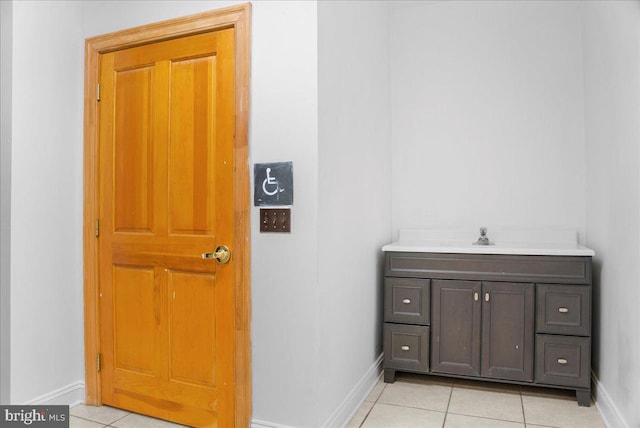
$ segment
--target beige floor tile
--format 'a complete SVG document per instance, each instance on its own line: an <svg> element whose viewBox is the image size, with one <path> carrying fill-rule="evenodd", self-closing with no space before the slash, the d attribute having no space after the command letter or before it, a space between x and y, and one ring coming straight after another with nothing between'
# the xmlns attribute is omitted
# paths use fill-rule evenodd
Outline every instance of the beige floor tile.
<svg viewBox="0 0 640 428"><path fill-rule="evenodd" d="M394 384L387 384L378 401L380 403L446 412L451 392L452 386L433 383L416 383L400 382L396 381Z"/></svg>
<svg viewBox="0 0 640 428"><path fill-rule="evenodd" d="M70 415L84 419L100 423L104 425L108 425L126 416L131 413L126 411L107 406L89 406L82 404L74 407L70 409Z"/></svg>
<svg viewBox="0 0 640 428"><path fill-rule="evenodd" d="M483 418L470 416L453 414L449 413L446 417L444 428L467 428L471 427L476 428L525 428L524 423L520 423L500 420Z"/></svg>
<svg viewBox="0 0 640 428"><path fill-rule="evenodd" d="M453 389L448 409L448 412L457 414L504 420L523 423L524 422L521 397L520 392L516 392L504 390L500 391L494 389L472 388L456 385Z"/></svg>
<svg viewBox="0 0 640 428"><path fill-rule="evenodd" d="M381 377L365 399L366 402L376 402L380 396L386 385L382 379Z"/></svg>
<svg viewBox="0 0 640 428"><path fill-rule="evenodd" d="M362 424L373 407L375 403L365 401L358 409L349 422L346 428L359 428Z"/></svg>
<svg viewBox="0 0 640 428"><path fill-rule="evenodd" d="M445 413L420 409L396 406L376 403L361 428L441 428L444 420Z"/></svg>
<svg viewBox="0 0 640 428"><path fill-rule="evenodd" d="M176 424L162 420L149 417L137 414L131 414L123 418L112 424L113 427L122 428L168 428L183 427L183 425Z"/></svg>
<svg viewBox="0 0 640 428"><path fill-rule="evenodd" d="M544 425L562 428L605 428L605 425L597 409L593 404L589 407L580 407L575 400L570 400L528 395L522 396L526 424Z"/></svg>
<svg viewBox="0 0 640 428"><path fill-rule="evenodd" d="M106 425L100 423L94 422L84 419L73 416L70 416L69 423L69 428L102 428L106 426Z"/></svg>
<svg viewBox="0 0 640 428"><path fill-rule="evenodd" d="M473 380L463 379L459 379L454 382L454 387L459 387L471 389L479 389L500 392L505 392L520 393L521 385L499 383L487 381Z"/></svg>
<svg viewBox="0 0 640 428"><path fill-rule="evenodd" d="M545 397L560 399L569 400L576 402L576 394L574 390L567 390L551 388L540 387L532 386L522 386L521 391L523 395Z"/></svg>

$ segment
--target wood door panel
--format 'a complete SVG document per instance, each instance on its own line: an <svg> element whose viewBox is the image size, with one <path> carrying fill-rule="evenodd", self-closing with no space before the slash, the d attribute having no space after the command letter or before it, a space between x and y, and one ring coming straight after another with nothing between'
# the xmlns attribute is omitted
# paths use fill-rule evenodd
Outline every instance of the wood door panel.
<svg viewBox="0 0 640 428"><path fill-rule="evenodd" d="M115 263L122 264L131 264L142 265L142 264L169 269L183 269L195 272L215 272L215 267L211 266L211 260L204 260L200 257L194 257L190 255L172 255L150 252L133 253L127 252L123 252L114 254L113 259Z"/></svg>
<svg viewBox="0 0 640 428"><path fill-rule="evenodd" d="M174 234L214 234L215 216L215 191L216 179L215 175L216 105L216 56L209 56L172 62L170 75L171 82L169 164L169 231Z"/></svg>
<svg viewBox="0 0 640 428"><path fill-rule="evenodd" d="M114 100L115 104L114 155L114 231L151 231L153 216L153 106L154 67L144 67L136 69L114 72L115 90Z"/></svg>
<svg viewBox="0 0 640 428"><path fill-rule="evenodd" d="M136 67L150 65L166 59L177 60L210 56L216 53L218 49L218 34L222 31L214 31L186 37L173 39L114 52L114 68L119 70Z"/></svg>
<svg viewBox="0 0 640 428"><path fill-rule="evenodd" d="M117 407L126 408L136 407L138 412L169 420L178 420L183 424L196 427L207 426L222 427L227 425L218 425L218 413L222 404L218 394L212 388L176 382L166 382L160 379L144 377L138 374L125 371L117 371L114 377L114 386L116 393L110 404Z"/></svg>
<svg viewBox="0 0 640 428"><path fill-rule="evenodd" d="M215 387L206 386L174 381L168 382L163 378L152 377L125 370L119 370L114 373L114 386L117 400L119 395L122 404L133 398L137 401L155 402L160 404L165 409L176 409L182 407L191 407L203 409L209 412L216 410Z"/></svg>
<svg viewBox="0 0 640 428"><path fill-rule="evenodd" d="M168 281L170 305L170 330L169 334L170 348L170 379L179 381L207 386L215 386L215 358L216 348L215 334L216 324L214 315L216 302L215 293L215 275L207 274L170 271ZM198 355L198 359L189 358L193 355Z"/></svg>
<svg viewBox="0 0 640 428"><path fill-rule="evenodd" d="M118 334L114 336L114 368L148 374L158 374L154 359L148 357L155 355L159 347L160 311L160 291L155 279L154 269L149 267L114 266L113 275L114 327Z"/></svg>

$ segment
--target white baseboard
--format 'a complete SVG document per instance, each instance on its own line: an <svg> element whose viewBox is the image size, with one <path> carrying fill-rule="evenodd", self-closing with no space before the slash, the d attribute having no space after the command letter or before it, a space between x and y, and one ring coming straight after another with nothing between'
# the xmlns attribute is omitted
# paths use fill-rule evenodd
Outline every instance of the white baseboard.
<svg viewBox="0 0 640 428"><path fill-rule="evenodd" d="M592 374L592 379L594 388L593 391L593 395L594 401L604 421L605 425L609 428L629 428L629 424L627 424L605 387L601 384L593 371Z"/></svg>
<svg viewBox="0 0 640 428"><path fill-rule="evenodd" d="M345 398L325 422L322 426L330 428L335 427L345 427L364 401L370 392L377 383L381 375L382 370L383 354L381 353L376 360Z"/></svg>
<svg viewBox="0 0 640 428"><path fill-rule="evenodd" d="M377 383L381 375L382 368L383 354L380 354L376 360L345 398L325 422L322 427L334 428L335 427L343 427L347 424L364 401L370 392ZM276 423L252 419L251 424L251 428L295 428Z"/></svg>
<svg viewBox="0 0 640 428"><path fill-rule="evenodd" d="M250 427L253 428L295 428L289 426L263 421L254 419L252 419Z"/></svg>
<svg viewBox="0 0 640 428"><path fill-rule="evenodd" d="M85 402L85 383L81 381L66 386L37 397L25 403L27 405L68 405L71 407Z"/></svg>

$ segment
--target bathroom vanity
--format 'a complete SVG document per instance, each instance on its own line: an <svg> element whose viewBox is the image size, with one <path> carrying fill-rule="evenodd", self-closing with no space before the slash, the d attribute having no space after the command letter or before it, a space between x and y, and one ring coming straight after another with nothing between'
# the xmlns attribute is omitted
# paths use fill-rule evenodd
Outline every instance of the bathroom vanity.
<svg viewBox="0 0 640 428"><path fill-rule="evenodd" d="M576 244L577 233L530 234L502 232L494 245L473 245L473 235L466 234L466 241L457 234L451 234L455 239L444 240L442 232L417 231L401 231L399 241L385 246L383 347L384 351L384 381L394 383L396 371L401 371L576 390L578 405L589 406L591 393L591 336L592 250Z"/></svg>

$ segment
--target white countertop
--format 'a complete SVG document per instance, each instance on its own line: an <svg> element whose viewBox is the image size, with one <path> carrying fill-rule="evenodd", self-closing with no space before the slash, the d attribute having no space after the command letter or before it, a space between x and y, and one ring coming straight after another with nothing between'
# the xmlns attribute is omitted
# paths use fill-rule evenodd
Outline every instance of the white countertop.
<svg viewBox="0 0 640 428"><path fill-rule="evenodd" d="M390 252L423 252L446 253L489 254L532 255L576 256L595 256L594 251L577 243L577 230L497 230L493 231L489 228L487 235L494 245L473 245L479 235L479 231L459 230L401 230L399 240L384 246L381 251Z"/></svg>

